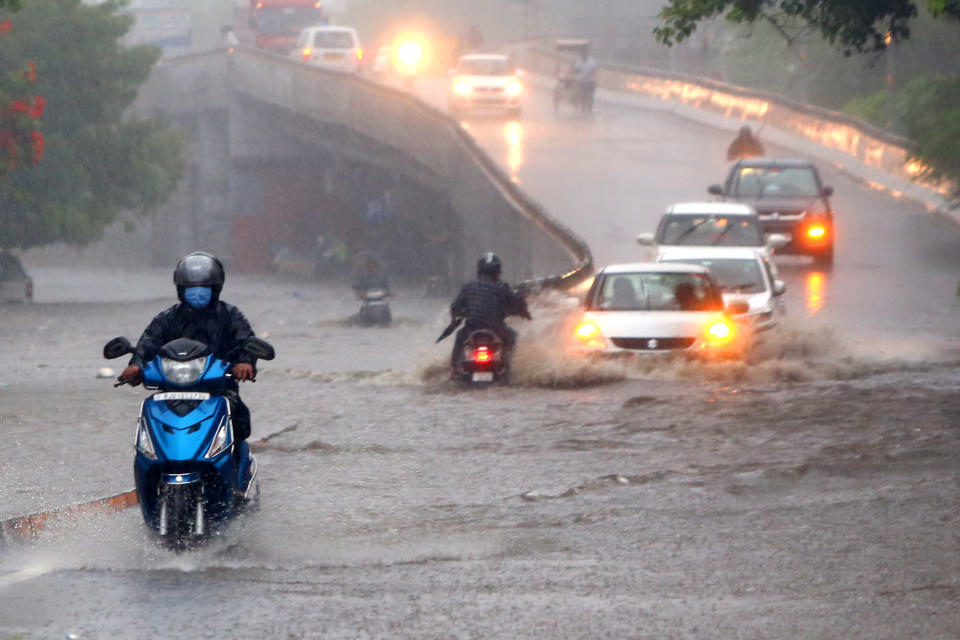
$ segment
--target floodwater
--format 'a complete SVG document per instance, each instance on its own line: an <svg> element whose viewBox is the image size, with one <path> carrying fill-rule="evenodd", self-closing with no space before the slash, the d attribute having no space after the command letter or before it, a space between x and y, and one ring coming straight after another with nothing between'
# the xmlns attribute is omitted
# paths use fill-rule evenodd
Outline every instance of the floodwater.
<svg viewBox="0 0 960 640"><path fill-rule="evenodd" d="M432 344L446 322L446 300L425 298L418 288L400 288L391 303L397 323L389 329L361 329L342 322L357 309L350 290L329 284L230 273L223 298L239 306L279 353L242 392L253 413L262 495L260 511L245 517L204 548L180 555L160 549L145 535L138 509L55 524L34 544L0 549L0 638L224 637L362 638L954 638L960 625L960 356L956 350L958 313L941 284L956 281L959 240L946 223L888 203L896 212L862 246L846 235L834 273L812 278L806 264L786 263L788 319L744 360L717 363L645 358L592 362L569 355L563 337L577 316L556 293L533 301L534 322L521 322L514 385L471 393L447 381L442 368L451 343ZM169 270L115 274L36 267L37 304L0 307L0 337L5 351L0 381L0 518L63 506L131 488L133 426L143 389L116 388L95 373L109 364L98 357L103 343L118 333L134 339L155 313L173 302ZM528 107L533 124L516 171L534 196L553 210L545 175L537 174L538 147L568 137L564 121L550 123ZM610 241L596 240L600 260L618 259L627 246L608 229ZM850 216L877 213L860 209L881 197L859 191L844 203ZM923 237L936 244L938 259L923 255ZM903 284L912 278L942 292L921 291ZM886 233L891 225L911 229L903 238ZM631 155L626 141L617 148L620 159ZM574 213L561 220L578 229Z"/></svg>

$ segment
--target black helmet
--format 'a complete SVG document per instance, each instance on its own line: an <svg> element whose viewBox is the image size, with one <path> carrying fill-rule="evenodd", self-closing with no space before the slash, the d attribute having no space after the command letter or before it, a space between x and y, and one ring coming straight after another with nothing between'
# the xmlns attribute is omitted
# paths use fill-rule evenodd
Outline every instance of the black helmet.
<svg viewBox="0 0 960 640"><path fill-rule="evenodd" d="M225 280L225 273L222 263L214 256L206 252L198 251L189 254L180 259L175 269L173 279L176 286L179 300L184 303L184 290L189 287L208 286L212 288L212 304L217 301Z"/></svg>
<svg viewBox="0 0 960 640"><path fill-rule="evenodd" d="M502 266L499 257L495 254L491 252L487 252L478 260L477 267L477 271L478 277L487 276L497 280L500 275Z"/></svg>

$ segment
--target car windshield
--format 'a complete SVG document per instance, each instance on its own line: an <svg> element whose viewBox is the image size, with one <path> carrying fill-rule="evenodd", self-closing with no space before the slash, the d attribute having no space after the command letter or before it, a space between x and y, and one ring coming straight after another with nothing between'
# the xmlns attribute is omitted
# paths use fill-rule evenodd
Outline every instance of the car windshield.
<svg viewBox="0 0 960 640"><path fill-rule="evenodd" d="M464 75L499 76L508 76L513 75L514 69L507 59L484 59L476 58L474 59L460 59L458 66L458 73Z"/></svg>
<svg viewBox="0 0 960 640"><path fill-rule="evenodd" d="M354 45L353 35L351 32L339 30L325 30L316 32L314 39L314 47L322 49L352 49Z"/></svg>
<svg viewBox="0 0 960 640"><path fill-rule="evenodd" d="M694 215L669 215L661 225L656 243L663 245L683 245L750 246L763 246L765 242L757 221L752 217L738 216L734 217L706 214Z"/></svg>
<svg viewBox="0 0 960 640"><path fill-rule="evenodd" d="M699 311L722 310L723 305L708 275L701 273L667 273L646 272L640 273L608 274L595 292L591 307L600 310L621 311Z"/></svg>
<svg viewBox="0 0 960 640"><path fill-rule="evenodd" d="M758 261L752 258L734 259L693 259L685 258L665 260L664 262L672 262L698 265L708 268L721 290L728 292L749 293L755 293L764 292L766 288Z"/></svg>
<svg viewBox="0 0 960 640"><path fill-rule="evenodd" d="M735 175L731 191L734 197L760 198L791 197L816 197L820 191L816 175L812 167L742 167Z"/></svg>
<svg viewBox="0 0 960 640"><path fill-rule="evenodd" d="M293 7L274 8L270 7L265 7L258 10L257 15L257 31L263 35L296 35L304 28L322 22L323 17L322 10L312 7L301 8Z"/></svg>

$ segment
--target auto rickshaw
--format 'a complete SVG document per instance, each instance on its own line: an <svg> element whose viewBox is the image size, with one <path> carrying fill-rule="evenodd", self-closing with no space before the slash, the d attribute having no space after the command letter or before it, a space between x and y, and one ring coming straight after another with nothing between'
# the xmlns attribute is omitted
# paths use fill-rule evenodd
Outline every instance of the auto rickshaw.
<svg viewBox="0 0 960 640"><path fill-rule="evenodd" d="M564 103L572 105L577 113L586 113L589 109L589 104L585 101L580 84L572 71L572 64L564 57L558 57L556 61L556 71L557 83L554 89L553 98L555 112L559 111L560 105ZM582 39L556 40L555 49L558 54L565 54L575 56L578 60L590 47L590 40Z"/></svg>

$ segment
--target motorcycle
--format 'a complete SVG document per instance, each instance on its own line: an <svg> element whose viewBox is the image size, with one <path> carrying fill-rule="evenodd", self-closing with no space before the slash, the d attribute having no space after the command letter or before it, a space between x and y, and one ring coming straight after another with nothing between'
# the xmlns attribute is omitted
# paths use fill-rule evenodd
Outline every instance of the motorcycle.
<svg viewBox="0 0 960 640"><path fill-rule="evenodd" d="M461 381L472 386L481 387L500 382L507 382L509 375L509 355L502 340L492 331L481 329L471 332L464 342L462 353L454 372Z"/></svg>
<svg viewBox="0 0 960 640"><path fill-rule="evenodd" d="M387 298L389 294L385 289L368 289L357 292L363 304L362 305L357 317L359 324L366 326L371 326L375 325L386 326L391 323L392 317Z"/></svg>
<svg viewBox="0 0 960 640"><path fill-rule="evenodd" d="M136 429L134 471L136 492L144 520L167 548L182 551L204 541L245 509L257 507L259 489L256 480L257 464L246 442L235 443L230 403L227 398L230 362L212 356L207 345L187 338L179 338L164 345L157 356L142 368L144 388L158 391L143 401ZM240 349L257 358L272 360L275 354L272 345L258 338L251 338ZM104 358L114 359L133 352L133 347L125 337L116 337L103 347ZM114 386L126 384L121 378Z"/></svg>

